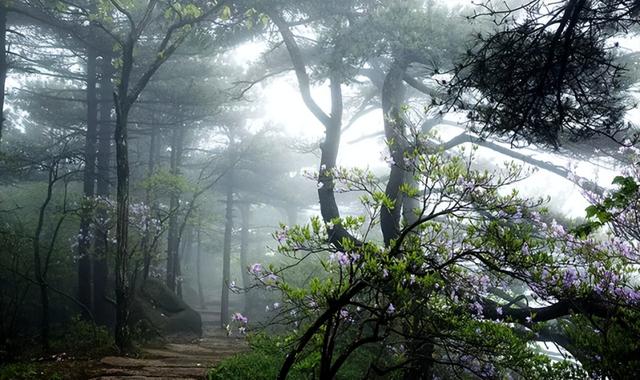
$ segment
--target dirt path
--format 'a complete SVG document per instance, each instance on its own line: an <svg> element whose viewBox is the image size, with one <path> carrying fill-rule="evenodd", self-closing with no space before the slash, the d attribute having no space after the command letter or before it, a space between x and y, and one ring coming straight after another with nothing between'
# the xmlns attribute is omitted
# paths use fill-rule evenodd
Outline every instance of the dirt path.
<svg viewBox="0 0 640 380"><path fill-rule="evenodd" d="M237 337L228 337L225 330L220 329L218 314L211 311L200 311L203 321L203 338L196 342L186 344L168 343L160 347L142 349L142 358L132 358L111 356L101 359L97 368L92 375L91 380L147 380L204 379L208 369L228 357L247 349L244 339Z"/></svg>

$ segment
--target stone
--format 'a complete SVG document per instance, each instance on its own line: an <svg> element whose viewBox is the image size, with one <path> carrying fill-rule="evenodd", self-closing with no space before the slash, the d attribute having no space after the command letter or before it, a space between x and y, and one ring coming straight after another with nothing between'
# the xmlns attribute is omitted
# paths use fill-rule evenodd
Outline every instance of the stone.
<svg viewBox="0 0 640 380"><path fill-rule="evenodd" d="M132 325L144 334L147 339L159 338L176 342L190 342L202 336L202 322L199 314L176 295L163 283L155 279L149 278L138 287L131 306L131 317Z"/></svg>

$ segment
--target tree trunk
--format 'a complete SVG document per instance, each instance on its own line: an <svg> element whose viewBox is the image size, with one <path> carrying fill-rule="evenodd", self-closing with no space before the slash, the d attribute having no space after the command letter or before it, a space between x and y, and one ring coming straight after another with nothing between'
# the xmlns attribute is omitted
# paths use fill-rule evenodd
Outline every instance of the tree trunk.
<svg viewBox="0 0 640 380"><path fill-rule="evenodd" d="M0 144L5 125L4 105L5 95L5 85L8 68L7 58L6 41L7 19L7 9L3 1L0 5Z"/></svg>
<svg viewBox="0 0 640 380"><path fill-rule="evenodd" d="M115 270L116 314L116 343L121 352L128 351L131 346L131 338L129 326L129 307L132 288L129 277L128 227L129 213L129 165L128 160L127 133L128 105L117 104L116 130L115 134L117 169L117 208L116 237L117 245L116 249Z"/></svg>
<svg viewBox="0 0 640 380"><path fill-rule="evenodd" d="M227 183L226 205L225 222L224 242L223 247L223 270L222 281L221 304L221 323L223 329L229 324L229 298L230 268L231 246L233 223L233 211L234 203L233 199L234 183L234 173L231 169L228 174Z"/></svg>
<svg viewBox="0 0 640 380"><path fill-rule="evenodd" d="M176 294L182 299L183 293L183 285L184 279L182 275L182 270L183 266L187 266L191 261L191 256L193 236L193 231L191 226L186 226L187 220L184 221L185 228L181 228L178 238L181 243L181 248L178 252L177 269L177 276L182 280L177 282Z"/></svg>
<svg viewBox="0 0 640 380"><path fill-rule="evenodd" d="M197 231L196 266L196 276L198 296L199 297L200 309L205 309L205 303L203 290L201 278L201 248L202 250L201 231L202 227L200 224Z"/></svg>
<svg viewBox="0 0 640 380"><path fill-rule="evenodd" d="M384 122L385 135L390 151L392 161L390 175L385 191L388 198L394 202L393 210L383 206L381 211L380 220L381 228L385 245L389 246L399 233L403 197L400 191L400 187L404 181L406 171L404 162L406 146L405 126L402 113L402 104L404 100L405 89L403 84L403 80L408 64L406 60L400 58L393 61L385 80L382 92L382 106Z"/></svg>
<svg viewBox="0 0 640 380"><path fill-rule="evenodd" d="M249 232L251 212L251 204L243 202L240 206L241 222L240 259L240 268L242 279L242 289L248 289L250 285L250 280L248 271L249 263L248 253L249 249ZM250 293L246 291L244 302L245 302L244 309L245 314L250 314L249 308L251 307Z"/></svg>
<svg viewBox="0 0 640 380"><path fill-rule="evenodd" d="M328 222L340 217L339 209L335 198L333 177L330 173L336 166L341 134L343 110L342 85L341 71L339 66L341 61L340 57L335 57L335 61L338 66L332 69L330 77L331 107L330 115L326 114L313 98L311 94L310 81L303 55L295 39L294 35L285 21L278 12L269 12L270 17L279 30L289 54L296 74L299 89L303 100L308 109L325 128L325 140L321 145L321 153L319 177L319 187L318 192L321 214L324 221ZM357 244L359 243L343 226L338 224L329 229L329 242L341 249L343 239L349 239ZM337 55L337 49L332 54Z"/></svg>
<svg viewBox="0 0 640 380"><path fill-rule="evenodd" d="M85 161L83 181L83 196L88 200L94 197L95 189L96 152L98 120L97 78L96 74L97 56L94 49L88 47L86 68L87 84L86 100L87 104L87 127L85 139ZM79 300L94 314L96 310L96 301L94 297L94 261L90 251L92 240L90 236L92 232L90 228L93 213L93 209L87 201L82 210L78 246L78 255L79 259L78 268L78 290Z"/></svg>
<svg viewBox="0 0 640 380"><path fill-rule="evenodd" d="M43 268L42 258L40 251L40 240L45 218L46 210L52 198L54 182L55 183L56 170L55 165L49 168L47 194L39 210L38 219L34 235L33 244L34 266L34 276L39 288L41 305L40 326L40 338L42 348L45 352L49 350L49 333L50 329L49 308L49 300L46 279L46 270L47 260L45 260L45 267Z"/></svg>
<svg viewBox="0 0 640 380"><path fill-rule="evenodd" d="M109 56L103 56L101 63L101 73L99 95L99 109L100 119L98 135L96 186L96 196L107 199L110 195L111 171L110 165L111 155L111 144L115 131L111 114L113 107L113 90L111 82L114 73ZM99 227L95 232L93 272L94 309L93 314L99 324L113 326L114 318L112 305L107 300L108 260L109 244L107 238L107 231ZM97 214L97 219L104 221L108 218L107 210L100 208Z"/></svg>
<svg viewBox="0 0 640 380"><path fill-rule="evenodd" d="M176 292L180 269L179 246L180 248L180 236L178 220L178 213L180 206L179 202L181 193L180 189L176 188L171 190L170 201L170 210L171 214L169 220L167 243L167 271L166 285L174 292ZM173 130L170 165L170 171L173 176L180 176L180 169L182 153L183 132L181 128L177 128Z"/></svg>
<svg viewBox="0 0 640 380"><path fill-rule="evenodd" d="M147 279L149 274L152 256L151 237L150 225L146 230L141 245L141 249L143 253L143 279ZM156 151L158 128L152 125L149 150L149 157L147 171L147 177L151 177L154 173L155 169ZM152 214L154 210L152 206L153 200L153 196L151 187L147 187L145 191L145 204L149 207Z"/></svg>

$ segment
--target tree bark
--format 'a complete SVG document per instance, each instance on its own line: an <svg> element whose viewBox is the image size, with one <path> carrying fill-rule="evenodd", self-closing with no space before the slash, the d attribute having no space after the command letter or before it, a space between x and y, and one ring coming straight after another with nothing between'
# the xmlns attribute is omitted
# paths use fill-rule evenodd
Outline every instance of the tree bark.
<svg viewBox="0 0 640 380"><path fill-rule="evenodd" d="M202 226L200 225L198 226L197 235L196 258L196 274L197 288L199 301L200 309L205 309L205 303L203 290L201 278L201 261L202 247L201 232Z"/></svg>
<svg viewBox="0 0 640 380"><path fill-rule="evenodd" d="M223 249L223 268L222 281L221 304L221 325L223 329L229 324L229 296L230 274L231 241L232 237L233 221L233 212L234 202L233 198L234 186L234 171L232 170L228 172L227 185L226 203L225 222L225 227Z"/></svg>
<svg viewBox="0 0 640 380"><path fill-rule="evenodd" d="M114 96L114 100L116 111L116 125L114 137L116 149L116 165L117 188L116 200L117 204L116 211L116 240L115 273L116 313L116 329L115 338L116 344L121 352L129 351L131 347L131 338L129 322L129 307L132 290L132 285L129 277L130 273L129 263L130 255L128 248L129 206L129 179L130 173L128 155L128 119L130 108L134 101L129 96L129 82L134 60L133 54L134 46L133 36L129 35L130 40L123 47L121 76L117 92Z"/></svg>
<svg viewBox="0 0 640 380"><path fill-rule="evenodd" d="M149 274L152 256L152 247L150 246L151 240L151 231L149 225L145 233L141 245L141 249L143 253L143 279L145 280L148 278ZM147 177L151 177L155 171L156 150L158 130L153 124L151 132L149 151L149 156L147 170ZM145 204L150 208L151 214L155 210L152 206L153 200L153 196L151 187L147 187L145 191Z"/></svg>
<svg viewBox="0 0 640 380"><path fill-rule="evenodd" d="M389 246L393 240L397 238L399 233L403 198L402 194L399 190L405 179L406 171L404 162L406 147L405 125L402 113L402 104L404 100L405 92L403 80L408 64L404 58L396 58L392 64L384 82L382 93L382 105L385 135L390 152L392 161L389 179L385 191L386 196L395 204L393 208L382 207L380 218L382 232L385 245Z"/></svg>
<svg viewBox="0 0 640 380"><path fill-rule="evenodd" d="M240 252L240 268L242 279L242 289L248 289L250 285L250 280L248 271L249 263L248 253L249 249L249 234L251 211L251 204L244 202L240 204L241 223ZM249 309L251 305L250 293L246 291L244 302L245 302L244 309L245 314L250 314Z"/></svg>
<svg viewBox="0 0 640 380"><path fill-rule="evenodd" d="M117 205L116 238L117 244L116 248L115 271L116 313L116 343L121 352L129 351L131 345L131 337L129 327L129 308L132 286L129 275L128 229L129 211L129 165L128 161L127 134L128 104L116 104L117 114L115 138L116 145L117 175Z"/></svg>
<svg viewBox="0 0 640 380"><path fill-rule="evenodd" d="M110 163L111 157L111 143L114 133L114 125L111 115L113 107L112 83L111 82L114 72L109 56L103 56L100 64L101 72L99 94L99 113L100 117L98 135L96 186L96 196L107 199L110 195L111 171ZM93 270L93 291L94 307L93 314L98 324L113 326L114 318L112 305L107 300L108 260L109 245L107 238L107 231L99 227L95 232ZM107 210L100 208L97 214L97 219L103 221L107 219Z"/></svg>
<svg viewBox="0 0 640 380"><path fill-rule="evenodd" d="M41 247L40 242L47 207L52 199L53 189L55 182L57 168L57 164L53 164L49 169L48 178L47 193L44 201L39 209L38 219L34 235L33 244L34 266L34 276L39 288L41 305L40 326L40 338L43 351L48 351L49 347L50 318L49 313L49 299L46 278L46 270L47 260L45 260L45 265L44 269L40 251Z"/></svg>
<svg viewBox="0 0 640 380"><path fill-rule="evenodd" d="M300 92L305 105L325 128L325 139L321 146L321 153L318 189L318 194L322 218L326 222L330 222L340 217L339 209L335 198L332 171L336 166L341 134L343 111L343 104L340 69L336 67L331 70L330 80L331 100L331 115L326 114L311 96L310 79L306 69L306 65L302 54L293 34L280 14L276 12L268 12L270 17L279 30L290 56L296 75ZM341 224L335 224L329 230L329 241L340 249L342 245L342 240L347 239L359 243ZM339 60L335 59L337 65Z"/></svg>
<svg viewBox="0 0 640 380"><path fill-rule="evenodd" d="M84 197L88 200L94 197L95 191L96 150L98 121L97 74L97 55L94 49L88 47L87 52L86 80L87 84L86 96L87 106L87 127L85 139L83 190ZM78 292L79 300L90 310L95 314L96 302L94 298L94 258L90 251L92 240L90 236L92 232L90 227L93 214L93 209L87 201L82 210L78 246ZM90 317L85 314L85 318Z"/></svg>
<svg viewBox="0 0 640 380"><path fill-rule="evenodd" d="M176 292L179 279L180 265L179 251L180 243L180 238L178 218L179 205L181 192L178 188L171 189L170 200L170 210L171 214L169 220L167 243L167 270L166 285L174 292ZM180 127L173 130L171 149L170 170L172 176L180 176L180 169L182 153L183 131Z"/></svg>
<svg viewBox="0 0 640 380"><path fill-rule="evenodd" d="M5 85L8 68L7 58L6 41L7 19L7 15L8 11L4 3L0 3L0 142L1 144L5 123L4 107L5 93Z"/></svg>

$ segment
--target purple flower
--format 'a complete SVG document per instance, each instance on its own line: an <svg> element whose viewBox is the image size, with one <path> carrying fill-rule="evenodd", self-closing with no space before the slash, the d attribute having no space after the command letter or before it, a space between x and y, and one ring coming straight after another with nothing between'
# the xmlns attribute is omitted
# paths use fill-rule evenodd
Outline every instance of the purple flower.
<svg viewBox="0 0 640 380"><path fill-rule="evenodd" d="M553 236L559 237L565 235L565 231L563 226L560 223L559 225L555 219L553 219L552 222L551 226L552 232L555 235Z"/></svg>
<svg viewBox="0 0 640 380"><path fill-rule="evenodd" d="M278 281L279 277L276 275L272 273L269 274L263 278L263 281L266 283L274 283Z"/></svg>
<svg viewBox="0 0 640 380"><path fill-rule="evenodd" d="M576 270L572 267L569 267L565 273L564 272L563 286L566 290L567 289L574 285L574 284L577 280L577 274Z"/></svg>
<svg viewBox="0 0 640 380"><path fill-rule="evenodd" d="M483 306L478 302L476 301L472 304L471 305L472 311L478 316L482 316L483 314Z"/></svg>
<svg viewBox="0 0 640 380"><path fill-rule="evenodd" d="M248 322L248 318L244 316L240 313L237 312L233 314L232 319L234 321L239 322L243 324L247 324Z"/></svg>
<svg viewBox="0 0 640 380"><path fill-rule="evenodd" d="M257 275L262 272L263 268L261 264L259 263L254 263L254 264L250 266L249 270L251 274Z"/></svg>
<svg viewBox="0 0 640 380"><path fill-rule="evenodd" d="M350 259L348 255L345 253L340 251L338 252L337 253L337 258L339 265L344 266L348 265L350 263Z"/></svg>

